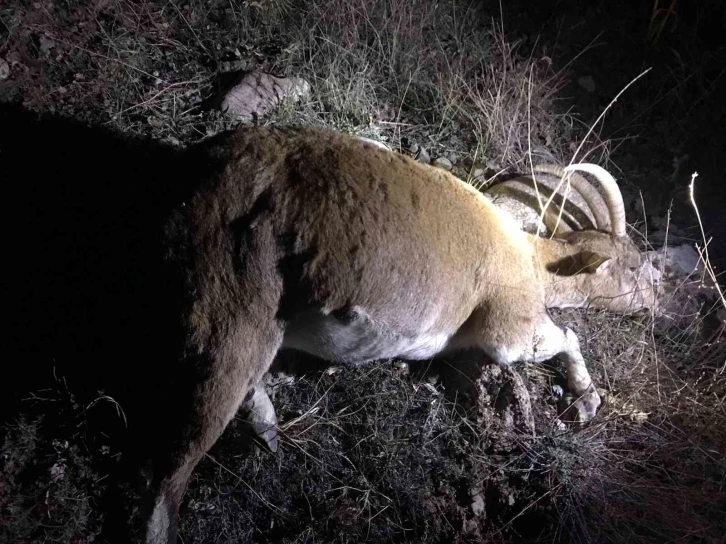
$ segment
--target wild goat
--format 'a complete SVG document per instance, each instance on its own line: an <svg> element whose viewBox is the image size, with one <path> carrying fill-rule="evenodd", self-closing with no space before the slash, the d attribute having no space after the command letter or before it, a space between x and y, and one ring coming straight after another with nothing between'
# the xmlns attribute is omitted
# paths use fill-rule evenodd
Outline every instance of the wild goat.
<svg viewBox="0 0 726 544"><path fill-rule="evenodd" d="M649 306L653 293L638 280L640 254L626 235L622 199L613 178L593 166L575 165L566 170L588 169L605 185L613 232L585 231L568 233L561 239L545 239L521 231L509 214L498 209L475 189L446 172L339 133L314 127L246 128L214 137L195 149L214 173L201 180L193 195L170 215L165 233L169 270L184 276L178 303L185 334L180 367L194 373L193 391L161 463L153 466L152 503L145 527L147 543L175 543L179 505L194 467L223 431L241 405L265 441L275 439L264 420L274 418L274 409L258 383L281 348L292 348L335 362L361 363L385 358L426 359L448 350L477 346L497 362L543 361L559 355L566 365L569 388L576 398L570 410L583 422L593 417L601 401L585 366L575 333L552 322L546 308L595 304L618 310Z"/></svg>

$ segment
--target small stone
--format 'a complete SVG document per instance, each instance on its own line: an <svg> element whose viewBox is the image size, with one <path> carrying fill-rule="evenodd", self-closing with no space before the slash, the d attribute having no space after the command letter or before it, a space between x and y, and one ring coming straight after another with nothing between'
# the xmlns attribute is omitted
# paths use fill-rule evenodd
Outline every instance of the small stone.
<svg viewBox="0 0 726 544"><path fill-rule="evenodd" d="M499 172L503 170L502 166L498 162L493 159L490 159L486 161L486 165L485 165L488 170L496 172Z"/></svg>
<svg viewBox="0 0 726 544"><path fill-rule="evenodd" d="M444 157L439 157L432 162L433 166L443 169L447 171L451 171L453 167L451 161Z"/></svg>
<svg viewBox="0 0 726 544"><path fill-rule="evenodd" d="M426 149L420 146L418 154L416 157L416 160L424 164L430 164L431 162L430 156Z"/></svg>
<svg viewBox="0 0 726 544"><path fill-rule="evenodd" d="M485 502L480 490L476 488L470 489L471 505L471 510L474 515L479 516L485 513Z"/></svg>
<svg viewBox="0 0 726 544"><path fill-rule="evenodd" d="M10 67L8 63L8 62L1 58L0 59L0 80L4 80L8 78L10 74Z"/></svg>
<svg viewBox="0 0 726 544"><path fill-rule="evenodd" d="M438 395L439 393L435 386L430 383L423 383L422 386L426 390L433 395Z"/></svg>
<svg viewBox="0 0 726 544"><path fill-rule="evenodd" d="M54 41L50 38L42 34L39 39L39 44L40 50L44 55L49 55L50 51L55 45Z"/></svg>
<svg viewBox="0 0 726 544"><path fill-rule="evenodd" d="M158 129L162 127L163 126L163 122L161 120L154 116L148 116L147 119L148 124L154 128Z"/></svg>
<svg viewBox="0 0 726 544"><path fill-rule="evenodd" d="M278 78L268 74L258 72L248 74L223 97L221 108L227 115L238 120L249 120L256 116L260 116L267 113L285 99L298 100L305 99L311 92L311 85L302 78Z"/></svg>
<svg viewBox="0 0 726 544"><path fill-rule="evenodd" d="M476 520L472 519L469 519L464 522L464 533L468 534L477 535L479 533L477 524Z"/></svg>

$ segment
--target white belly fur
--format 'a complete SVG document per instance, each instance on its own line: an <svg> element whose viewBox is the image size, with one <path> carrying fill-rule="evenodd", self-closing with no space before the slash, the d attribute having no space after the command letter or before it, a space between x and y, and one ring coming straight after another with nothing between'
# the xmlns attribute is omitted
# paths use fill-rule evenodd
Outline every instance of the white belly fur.
<svg viewBox="0 0 726 544"><path fill-rule="evenodd" d="M284 338L283 347L300 350L333 362L350 363L362 363L374 360L396 357L413 360L428 359L444 350L455 331L450 333L434 332L423 325L421 331L404 334L371 319L366 313L356 308L357 319L343 321L329 314L320 313L308 314L293 323L289 324Z"/></svg>

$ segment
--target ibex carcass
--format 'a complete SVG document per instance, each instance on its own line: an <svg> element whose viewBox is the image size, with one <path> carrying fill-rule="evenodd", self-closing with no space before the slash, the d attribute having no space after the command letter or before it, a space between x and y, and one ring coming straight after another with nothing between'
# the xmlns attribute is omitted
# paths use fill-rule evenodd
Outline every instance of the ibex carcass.
<svg viewBox="0 0 726 544"><path fill-rule="evenodd" d="M477 346L498 362L543 361L559 355L565 363L570 390L577 398L572 407L581 421L593 418L600 403L573 332L556 325L547 314L547 306L615 305L621 297L646 299L631 262L633 245L621 232L572 232L566 240L545 240L521 231L509 215L499 210L473 188L448 173L338 133L313 127L249 128L213 137L194 151L214 168L188 201L173 213L166 228L169 268L183 274L180 308L186 333L182 364L197 374L182 427L172 442L167 461L153 470L153 506L146 525L147 543L175 542L179 506L191 472L239 408L262 411L262 417L252 420L264 436L263 419L275 413L262 389L255 387L280 348L297 349L332 361L356 363L394 357L423 360L447 350ZM621 222L616 203L613 224Z"/></svg>

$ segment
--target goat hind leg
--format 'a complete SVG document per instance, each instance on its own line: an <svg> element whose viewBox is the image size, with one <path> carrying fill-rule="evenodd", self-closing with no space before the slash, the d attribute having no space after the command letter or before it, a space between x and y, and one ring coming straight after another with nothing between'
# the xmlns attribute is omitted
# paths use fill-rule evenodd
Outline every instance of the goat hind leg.
<svg viewBox="0 0 726 544"><path fill-rule="evenodd" d="M277 432L277 419L273 404L266 392L262 383L258 384L250 388L239 410L241 417L250 425L254 435L255 442L266 448L274 454L277 450L278 445Z"/></svg>
<svg viewBox="0 0 726 544"><path fill-rule="evenodd" d="M161 468L154 467L154 482L151 493L152 503L147 508L151 511L144 517L145 544L173 544L176 540L179 507L191 473L199 461L222 433L226 426L245 399L248 387L258 381L260 377L269 367L282 342L283 333L281 325L272 323L267 327L258 326L240 336L245 338L245 345L241 347L231 339L228 345L216 350L217 356L203 365L205 375L196 379L190 401L186 403L186 416L181 424L174 428L169 447L160 459Z"/></svg>

